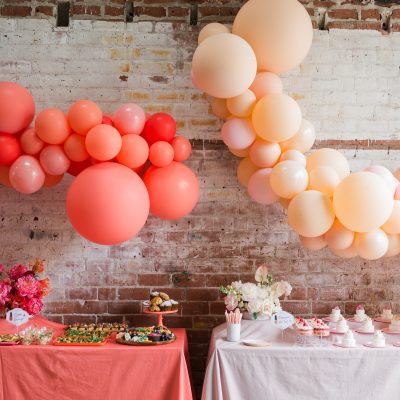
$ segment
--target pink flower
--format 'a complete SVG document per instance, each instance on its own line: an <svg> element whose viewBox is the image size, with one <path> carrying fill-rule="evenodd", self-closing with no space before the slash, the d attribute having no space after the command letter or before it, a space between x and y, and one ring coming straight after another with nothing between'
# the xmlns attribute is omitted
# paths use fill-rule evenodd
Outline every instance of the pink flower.
<svg viewBox="0 0 400 400"><path fill-rule="evenodd" d="M35 315L39 314L43 306L43 304L41 300L37 298L31 298L24 302L24 303L22 307L26 311L31 315Z"/></svg>
<svg viewBox="0 0 400 400"><path fill-rule="evenodd" d="M9 302L9 297L11 290L11 286L6 282L2 281L1 283L0 281L0 305L4 305L8 300Z"/></svg>
<svg viewBox="0 0 400 400"><path fill-rule="evenodd" d="M13 267L8 271L8 275L12 280L16 280L25 274L28 270L25 266L22 265L18 265Z"/></svg>
<svg viewBox="0 0 400 400"><path fill-rule="evenodd" d="M40 289L40 285L38 281L31 275L27 275L19 278L16 283L15 286L20 296L31 298L34 297L38 294Z"/></svg>
<svg viewBox="0 0 400 400"><path fill-rule="evenodd" d="M4 272L4 265L2 264L0 264L0 274Z"/></svg>
<svg viewBox="0 0 400 400"><path fill-rule="evenodd" d="M238 306L238 302L234 294L228 294L224 299L225 304L228 311L233 311Z"/></svg>

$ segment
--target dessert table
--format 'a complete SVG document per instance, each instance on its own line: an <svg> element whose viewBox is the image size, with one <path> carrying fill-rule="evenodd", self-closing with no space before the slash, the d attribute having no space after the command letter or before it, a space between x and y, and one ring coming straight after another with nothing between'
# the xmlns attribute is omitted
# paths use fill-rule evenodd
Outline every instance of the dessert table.
<svg viewBox="0 0 400 400"><path fill-rule="evenodd" d="M90 400L107 399L131 400L140 399L161 400L170 399L193 400L188 361L188 345L185 329L172 329L178 339L170 344L155 346L129 346L117 344L113 338L103 346L85 346L77 347L45 345L34 345L0 346L0 400L70 400L81 399ZM29 325L39 327L48 326L60 334L64 326L49 321L42 317L36 317L24 326L20 327L20 331ZM13 333L16 329L4 320L0 320L0 333Z"/></svg>
<svg viewBox="0 0 400 400"><path fill-rule="evenodd" d="M372 340L372 335L354 333L358 348L342 348L333 346L332 335L325 339L315 338L320 345L310 347L296 344L296 332L292 329L286 329L283 334L268 321L242 321L241 332L241 339L257 339L273 343L270 347L249 347L240 342L234 343L226 341L226 323L214 328L210 344L209 357L203 388L202 400L252 400L256 399L275 400L281 399L310 400L352 400L356 399L371 400L391 400L400 398L400 347L394 347L392 343L400 340L400 335L385 334L387 348L369 348L361 345ZM349 321L349 328L353 330L360 325ZM389 325L375 322L375 327L379 329Z"/></svg>

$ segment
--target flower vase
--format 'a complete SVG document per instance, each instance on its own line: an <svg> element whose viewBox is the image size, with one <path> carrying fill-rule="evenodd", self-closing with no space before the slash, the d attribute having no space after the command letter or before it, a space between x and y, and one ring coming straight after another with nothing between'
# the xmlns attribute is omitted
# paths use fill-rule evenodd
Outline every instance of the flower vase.
<svg viewBox="0 0 400 400"><path fill-rule="evenodd" d="M244 320L263 321L270 321L271 317L272 316L264 315L260 315L257 313L243 312L243 318Z"/></svg>

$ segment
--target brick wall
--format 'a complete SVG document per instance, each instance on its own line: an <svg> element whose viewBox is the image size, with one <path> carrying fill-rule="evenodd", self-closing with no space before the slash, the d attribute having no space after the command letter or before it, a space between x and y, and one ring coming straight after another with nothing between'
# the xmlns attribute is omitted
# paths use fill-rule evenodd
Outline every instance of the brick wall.
<svg viewBox="0 0 400 400"><path fill-rule="evenodd" d="M74 321L111 321L124 319L135 324L150 324L153 319L140 314L140 300L147 298L151 289L163 288L182 303L181 315L168 318L166 325L187 327L193 368L197 384L201 384L211 328L222 321L222 307L217 287L234 279L252 280L255 268L262 263L267 263L276 277L288 279L294 286L293 296L284 304L287 310L302 314L325 314L337 303L351 314L358 302L365 302L369 313L378 312L385 300L393 301L396 311L400 312L398 259L384 259L376 262L337 259L327 251L311 252L300 248L280 206L264 207L251 202L238 184L235 175L236 160L217 139L220 122L211 115L205 97L193 88L189 80L190 61L199 29L184 23L148 22L132 23L72 20L69 28L54 28L50 20L0 18L0 80L16 81L30 88L40 109L54 105L66 109L77 98L88 98L98 101L104 111L111 112L123 101L139 102L150 112L166 110L178 119L180 132L193 139L194 151L189 163L200 177L201 200L191 215L175 223L151 218L138 237L120 246L102 247L84 241L70 227L65 214L65 196L71 178L65 178L62 184L30 196L24 196L0 186L0 261L8 265L38 257L48 259L47 268L54 289L46 303L45 313L49 318L66 323ZM400 149L398 142L400 93L399 60L400 34L383 35L375 31L332 30L316 32L312 50L302 66L284 77L285 89L298 100L306 118L314 122L318 132L318 146L326 145L343 148L354 169L360 169L376 161L393 169L399 167Z"/></svg>

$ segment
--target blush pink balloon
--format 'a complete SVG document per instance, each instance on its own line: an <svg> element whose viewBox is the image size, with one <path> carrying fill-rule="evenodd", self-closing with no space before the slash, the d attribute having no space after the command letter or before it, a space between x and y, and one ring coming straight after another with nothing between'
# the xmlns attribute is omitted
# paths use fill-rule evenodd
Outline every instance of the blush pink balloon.
<svg viewBox="0 0 400 400"><path fill-rule="evenodd" d="M394 195L397 185L397 180L391 172L390 170L385 167L377 165L373 165L365 169L365 171L371 172L381 177L392 194Z"/></svg>
<svg viewBox="0 0 400 400"><path fill-rule="evenodd" d="M57 145L49 145L42 150L40 154L40 162L42 167L47 174L52 175L61 175L65 173L69 169L70 165L70 161L64 152L61 146Z"/></svg>
<svg viewBox="0 0 400 400"><path fill-rule="evenodd" d="M116 112L113 121L116 128L117 128L121 135L132 134L140 134L143 130L146 119L146 115L144 111L141 107L136 104L132 103L128 103L120 106Z"/></svg>
<svg viewBox="0 0 400 400"><path fill-rule="evenodd" d="M19 192L26 194L30 194L40 190L44 183L45 179L45 174L38 161L35 157L28 155L23 155L18 158L12 165L9 172L9 176L10 182L13 188Z"/></svg>
<svg viewBox="0 0 400 400"><path fill-rule="evenodd" d="M251 124L248 120L236 118L232 118L225 122L223 126L221 131L222 139L226 145L230 148L235 150L239 150L244 149L248 147L254 142L256 138L256 134Z"/></svg>
<svg viewBox="0 0 400 400"><path fill-rule="evenodd" d="M257 100L258 100L268 94L281 94L283 90L282 80L276 75L270 72L258 72L252 84L249 89L255 94Z"/></svg>
<svg viewBox="0 0 400 400"><path fill-rule="evenodd" d="M28 129L21 135L20 142L22 149L26 154L31 155L35 155L39 153L43 148L45 144L36 134L34 128L29 128L31 129Z"/></svg>
<svg viewBox="0 0 400 400"><path fill-rule="evenodd" d="M303 246L309 249L314 250L318 250L322 249L327 246L327 242L324 237L325 236L311 237L306 237L299 235L299 239Z"/></svg>
<svg viewBox="0 0 400 400"><path fill-rule="evenodd" d="M248 192L251 198L258 203L267 205L272 204L279 200L279 198L272 189L270 185L270 175L273 169L269 168L264 168L256 171L250 178L248 182Z"/></svg>

